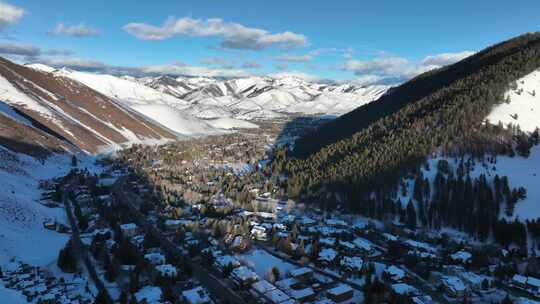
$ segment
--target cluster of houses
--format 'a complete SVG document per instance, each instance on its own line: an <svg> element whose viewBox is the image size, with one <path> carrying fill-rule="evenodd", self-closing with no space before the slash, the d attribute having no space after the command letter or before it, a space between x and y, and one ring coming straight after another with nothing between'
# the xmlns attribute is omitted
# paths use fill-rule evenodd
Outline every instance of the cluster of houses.
<svg viewBox="0 0 540 304"><path fill-rule="evenodd" d="M88 304L93 303L94 297L85 278L77 275L70 276L70 279L59 279L47 273L44 269L19 262L12 262L9 268L2 271L0 278L4 283L4 287L16 290L23 294L29 303L46 304L70 304L74 303L83 304Z"/></svg>

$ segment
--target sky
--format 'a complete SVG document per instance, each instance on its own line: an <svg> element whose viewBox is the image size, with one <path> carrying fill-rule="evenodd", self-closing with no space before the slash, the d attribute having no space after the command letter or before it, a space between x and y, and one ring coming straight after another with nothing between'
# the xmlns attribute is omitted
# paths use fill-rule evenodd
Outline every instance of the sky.
<svg viewBox="0 0 540 304"><path fill-rule="evenodd" d="M355 81L359 83L370 83L402 81L425 71L455 62L488 46L521 34L539 30L540 0L523 0L383 1L306 1L302 0L244 1L132 1L12 0L0 1L0 56L22 63L42 63L57 67L65 67L117 74L161 74L199 76L240 77L255 75L285 76L294 75L310 80Z"/></svg>

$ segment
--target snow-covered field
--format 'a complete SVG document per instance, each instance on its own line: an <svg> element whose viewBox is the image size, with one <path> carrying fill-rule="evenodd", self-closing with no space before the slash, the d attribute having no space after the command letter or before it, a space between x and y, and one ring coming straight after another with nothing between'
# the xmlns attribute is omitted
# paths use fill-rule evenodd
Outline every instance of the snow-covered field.
<svg viewBox="0 0 540 304"><path fill-rule="evenodd" d="M280 259L270 254L264 250L260 249L256 249L244 254L240 254L235 257L244 264L252 268L255 273L261 278L266 278L268 273L273 267L277 267L283 277L291 270L297 268L295 265L291 264Z"/></svg>
<svg viewBox="0 0 540 304"><path fill-rule="evenodd" d="M487 118L492 123L497 124L501 121L505 127L509 124L520 126L521 130L528 132L533 132L536 128L540 128L540 70L536 70L530 74L516 81L516 88L507 92L505 98L511 102L503 103L495 107Z"/></svg>

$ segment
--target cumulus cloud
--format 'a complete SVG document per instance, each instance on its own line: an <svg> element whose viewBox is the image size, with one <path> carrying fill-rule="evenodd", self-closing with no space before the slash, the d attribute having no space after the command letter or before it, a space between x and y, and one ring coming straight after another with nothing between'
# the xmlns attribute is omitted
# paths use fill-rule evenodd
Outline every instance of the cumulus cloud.
<svg viewBox="0 0 540 304"><path fill-rule="evenodd" d="M249 69L257 69L262 68L262 65L257 62L254 60L249 60L251 61L247 61L242 64L242 68Z"/></svg>
<svg viewBox="0 0 540 304"><path fill-rule="evenodd" d="M462 51L464 52L452 53L443 53L436 55L429 56L425 57L422 61L422 64L426 66L443 66L447 65L452 64L463 59L472 55L476 52L473 51Z"/></svg>
<svg viewBox="0 0 540 304"><path fill-rule="evenodd" d="M207 57L209 58L205 58L200 61L201 64L210 65L224 65L228 64L228 62L225 58L221 57Z"/></svg>
<svg viewBox="0 0 540 304"><path fill-rule="evenodd" d="M274 58L276 61L289 62L307 62L312 60L314 56L310 55L289 55L285 54L285 55L278 56Z"/></svg>
<svg viewBox="0 0 540 304"><path fill-rule="evenodd" d="M98 31L91 27L87 26L83 24L75 25L67 25L63 23L58 23L49 33L50 35L57 36L70 36L79 38L90 37L94 37L99 35Z"/></svg>
<svg viewBox="0 0 540 304"><path fill-rule="evenodd" d="M38 56L42 53L41 52L40 48L31 45L25 44L21 44L9 42L0 42L0 54L5 55L12 55L27 56L31 57Z"/></svg>
<svg viewBox="0 0 540 304"><path fill-rule="evenodd" d="M108 66L100 61L81 58L71 57L54 57L50 58L48 57L46 58L37 58L33 61L51 66L53 67L60 68L64 67L79 70L94 70L98 71L105 70Z"/></svg>
<svg viewBox="0 0 540 304"><path fill-rule="evenodd" d="M303 35L288 31L277 33L271 33L265 30L257 28L251 28L237 23L227 22L219 18L203 19L196 19L188 17L177 19L174 17L169 17L162 26L151 25L144 23L132 23L126 24L123 28L126 32L139 39L146 40L162 40L177 36L204 37L217 37L222 39L221 47L229 49L237 49L260 50L272 47L290 48L307 45L307 38Z"/></svg>
<svg viewBox="0 0 540 304"><path fill-rule="evenodd" d="M14 6L5 2L0 2L0 30L1 30L10 25L12 25L18 22L25 14L25 13L24 9Z"/></svg>
<svg viewBox="0 0 540 304"><path fill-rule="evenodd" d="M458 61L475 53L471 51L465 51L457 53L445 53L427 56L419 62L415 63L405 58L396 56L383 56L368 60L349 60L343 65L342 70L349 71L360 77L356 81L367 83L377 83L400 82L404 81L427 71L441 67Z"/></svg>
<svg viewBox="0 0 540 304"><path fill-rule="evenodd" d="M177 63L173 64L169 64L157 65L146 66L139 69L146 74L163 74L181 76L195 76L218 77L245 77L250 76L250 74L242 70L218 68L215 69L206 67L195 66L191 66L181 63Z"/></svg>

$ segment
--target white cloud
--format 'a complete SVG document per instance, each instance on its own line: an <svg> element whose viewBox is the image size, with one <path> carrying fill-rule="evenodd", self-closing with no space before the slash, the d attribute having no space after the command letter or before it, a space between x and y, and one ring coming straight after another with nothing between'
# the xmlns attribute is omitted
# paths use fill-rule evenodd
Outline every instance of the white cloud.
<svg viewBox="0 0 540 304"><path fill-rule="evenodd" d="M274 78L278 78L293 77L302 79L306 81L313 82L317 82L324 81L321 77L314 75L298 71L287 71L283 72L279 72L267 75Z"/></svg>
<svg viewBox="0 0 540 304"><path fill-rule="evenodd" d="M31 45L14 43L10 42L0 42L0 54L9 55L29 56L32 57L40 55L41 51L39 48Z"/></svg>
<svg viewBox="0 0 540 304"><path fill-rule="evenodd" d="M206 67L195 66L191 66L180 63L175 64L170 64L156 65L146 66L139 69L144 73L149 74L158 74L193 76L220 77L246 77L252 75L242 70L223 68L219 68L215 69Z"/></svg>
<svg viewBox="0 0 540 304"><path fill-rule="evenodd" d="M312 60L314 56L310 55L289 55L285 54L285 55L278 56L273 59L277 61L288 62L307 62Z"/></svg>
<svg viewBox="0 0 540 304"><path fill-rule="evenodd" d="M242 64L242 68L251 69L257 69L262 68L262 65L257 62L254 60L249 60L251 61L247 61Z"/></svg>
<svg viewBox="0 0 540 304"><path fill-rule="evenodd" d="M18 22L25 14L25 13L24 9L20 8L4 2L0 2L0 30L1 30L10 25L12 25Z"/></svg>
<svg viewBox="0 0 540 304"><path fill-rule="evenodd" d="M260 50L272 47L290 48L307 45L307 38L303 35L287 31L279 33L271 33L262 29L247 27L237 23L226 22L218 18L204 19L195 19L188 17L177 19L170 16L162 26L156 26L143 23L132 23L126 24L123 28L125 31L139 39L146 40L162 40L177 36L206 37L217 37L222 38L221 47L231 49L241 49Z"/></svg>
<svg viewBox="0 0 540 304"><path fill-rule="evenodd" d="M420 74L458 61L475 53L471 51L464 51L457 53L445 53L427 56L418 63L414 63L405 58L396 56L382 56L369 60L356 60L352 59L347 61L342 67L342 70L354 72L355 75L360 76L357 81L368 83L379 82L377 83L401 82Z"/></svg>
<svg viewBox="0 0 540 304"><path fill-rule="evenodd" d="M72 57L56 57L52 58L37 58L33 61L55 67L60 68L65 67L74 69L87 70L103 70L107 68L107 65L99 61L87 59Z"/></svg>
<svg viewBox="0 0 540 304"><path fill-rule="evenodd" d="M99 35L98 31L90 27L83 24L75 25L67 25L63 23L58 23L49 33L50 35L59 36L71 36L80 38L89 37L94 37Z"/></svg>
<svg viewBox="0 0 540 304"><path fill-rule="evenodd" d="M437 55L427 56L422 61L423 66L443 66L447 65L452 64L476 53L473 51L462 51L464 52L452 53L442 53Z"/></svg>

